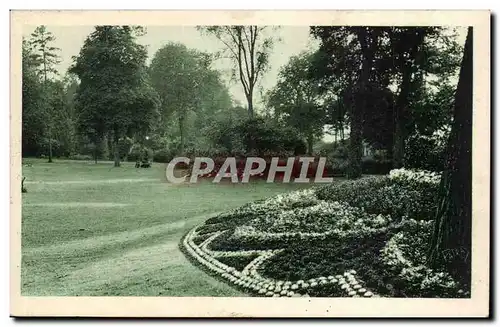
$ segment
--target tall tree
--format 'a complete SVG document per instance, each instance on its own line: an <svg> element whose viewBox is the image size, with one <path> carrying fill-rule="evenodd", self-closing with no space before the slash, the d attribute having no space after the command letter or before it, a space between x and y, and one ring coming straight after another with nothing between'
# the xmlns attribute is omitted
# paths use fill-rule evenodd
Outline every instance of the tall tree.
<svg viewBox="0 0 500 327"><path fill-rule="evenodd" d="M377 50L378 40L381 32L380 28L361 27L356 27L354 31L361 48L362 60L361 71L356 85L354 94L355 98L354 102L353 111L351 115L351 124L349 150L348 154L349 160L348 177L352 178L356 178L360 177L362 173L361 168L362 146L362 116L367 104L367 95L369 91L370 78L374 64L375 54Z"/></svg>
<svg viewBox="0 0 500 327"><path fill-rule="evenodd" d="M383 28L362 26L344 27L331 26L327 27L311 27L311 34L321 42L319 51L321 55L316 59L316 66L312 70L316 76L330 76L325 79L324 88L337 88L340 92L349 109L350 130L349 135L349 149L348 153L349 163L347 173L348 177L354 179L361 176L362 141L363 121L363 114L368 104L367 97L373 87L372 79L376 56L379 45L379 38L383 32Z"/></svg>
<svg viewBox="0 0 500 327"><path fill-rule="evenodd" d="M22 150L23 156L37 155L39 153L41 140L45 129L44 118L43 112L41 108L44 102L43 93L43 85L37 73L37 63L34 62L29 43L26 39L23 39L22 48Z"/></svg>
<svg viewBox="0 0 500 327"><path fill-rule="evenodd" d="M422 86L426 74L425 70L429 68L429 58L436 54L432 50L432 46L426 43L426 39L438 35L441 29L436 27L394 27L389 29L388 37L389 41L390 51L395 78L399 85L399 90L394 108L394 142L392 150L393 168L401 168L403 165L404 152L406 139L409 135L408 126L411 122L411 114L410 109L412 92L418 91ZM430 62L434 61L432 57Z"/></svg>
<svg viewBox="0 0 500 327"><path fill-rule="evenodd" d="M218 102L217 96L224 96L220 94L224 88L220 82L218 73L210 68L210 58L204 53L191 49L180 43L169 43L157 51L152 60L149 70L153 85L162 99L162 125L166 126L169 120L176 119L180 136L180 153L184 152L189 120L193 113L203 116Z"/></svg>
<svg viewBox="0 0 500 327"><path fill-rule="evenodd" d="M233 102L228 88L225 84L219 71L210 69L205 71L204 80L200 84L200 102L199 107L196 112L196 116L192 124L193 134L199 140L206 140L206 136L202 129L212 122L217 120L216 116L220 116L224 113L232 116L235 114L232 112L233 106Z"/></svg>
<svg viewBox="0 0 500 327"><path fill-rule="evenodd" d="M151 85L146 66L147 53L146 48L136 42L137 33L143 33L142 29L130 26L96 26L95 30L86 40L78 56L74 60L74 64L70 70L79 77L81 82L78 88L76 99L76 105L80 114L80 124L86 127L95 135L106 133L112 135L114 152L114 167L120 167L119 141L127 136L146 133L152 128L158 117L159 97Z"/></svg>
<svg viewBox="0 0 500 327"><path fill-rule="evenodd" d="M55 66L60 62L60 58L57 53L60 49L52 45L55 40L56 40L52 33L48 31L44 25L42 25L37 27L31 35L30 43L32 60L38 66L38 70L43 79L44 97L43 111L47 128L49 151L48 163L53 161L52 154L52 135L54 126L53 111L49 101L51 97L49 83L52 76L57 73Z"/></svg>
<svg viewBox="0 0 500 327"><path fill-rule="evenodd" d="M430 107L425 94L432 94L433 81L436 77L440 84L438 90L450 84L450 77L455 74L459 65L456 59L458 46L454 40L454 33L449 29L432 27L313 27L310 32L321 41L318 58L313 66L313 74L320 77L327 93L334 94L327 97L327 104L333 113L343 111L336 108L345 107L352 131L356 136L360 124L362 138L375 148L387 150L389 157L393 157L395 167L401 167L407 137L423 126L431 119L434 127L446 120L448 106L435 107L431 114L427 109ZM356 137L351 144L351 162L357 162L354 149L358 149ZM447 90L443 89L442 95L447 95ZM340 107L337 99L342 99Z"/></svg>
<svg viewBox="0 0 500 327"><path fill-rule="evenodd" d="M308 70L311 64L314 53L303 52L296 56L291 57L288 63L280 69L277 85L267 94L267 103L268 107L273 109L274 116L284 121L287 125L292 126L300 132L302 137L306 139L308 147L308 153L312 155L314 140L323 135L323 126L325 122L325 112L319 102L318 82L309 78Z"/></svg>
<svg viewBox="0 0 500 327"><path fill-rule="evenodd" d="M435 218L435 228L431 241L428 259L432 265L445 262L453 273L469 282L470 274L471 252L472 204L472 120L473 98L473 28L469 26L467 34L457 88L455 94L453 123L447 146L447 158L440 186L439 206Z"/></svg>
<svg viewBox="0 0 500 327"><path fill-rule="evenodd" d="M228 56L234 64L233 77L238 78L242 86L247 100L249 117L254 118L254 108L253 97L257 82L261 79L269 64L268 56L274 44L274 37L265 35L266 30L274 31L268 27L260 26L205 26L197 28L214 36L223 43L225 49L224 54Z"/></svg>

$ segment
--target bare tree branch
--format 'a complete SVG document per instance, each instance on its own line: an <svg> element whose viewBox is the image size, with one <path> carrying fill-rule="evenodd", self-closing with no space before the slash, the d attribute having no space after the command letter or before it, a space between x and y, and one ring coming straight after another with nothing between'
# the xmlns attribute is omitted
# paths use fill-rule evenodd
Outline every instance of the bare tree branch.
<svg viewBox="0 0 500 327"><path fill-rule="evenodd" d="M243 56L245 64L245 68L247 75L246 75L248 82L249 89L253 89L253 84L254 82L251 77L250 72L249 63L247 57L247 52L244 44L243 43L241 30L240 30L237 35L238 41L238 45L242 52L243 52Z"/></svg>

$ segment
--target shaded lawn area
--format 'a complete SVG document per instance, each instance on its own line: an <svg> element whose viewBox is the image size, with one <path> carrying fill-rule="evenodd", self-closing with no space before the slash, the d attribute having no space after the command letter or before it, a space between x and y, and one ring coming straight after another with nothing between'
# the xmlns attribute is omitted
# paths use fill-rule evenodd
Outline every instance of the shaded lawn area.
<svg viewBox="0 0 500 327"><path fill-rule="evenodd" d="M44 160L30 160L32 167L23 167L28 193L22 195L22 247L21 288L22 294L31 296L42 295L61 296L65 295L96 296L106 295L119 296L243 296L240 292L210 277L189 263L177 247L179 240L187 230L203 222L207 215L237 207L249 202L276 194L311 186L307 184L254 182L247 184L214 184L209 181L180 185L169 184L164 177L165 164L155 164L149 169L135 169L133 163L125 163L119 168L113 168L110 162L95 164L91 162L59 161L49 164Z"/></svg>

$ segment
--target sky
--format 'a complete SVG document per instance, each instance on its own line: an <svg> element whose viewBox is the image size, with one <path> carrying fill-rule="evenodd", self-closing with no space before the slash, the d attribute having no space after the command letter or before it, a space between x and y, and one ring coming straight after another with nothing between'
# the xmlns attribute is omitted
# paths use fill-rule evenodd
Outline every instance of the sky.
<svg viewBox="0 0 500 327"><path fill-rule="evenodd" d="M138 42L148 47L148 61L153 57L156 51L169 42L180 42L191 48L211 53L222 50L224 45L214 37L203 35L194 27L188 26L146 26L147 34L138 38ZM262 78L260 86L266 91L275 85L280 67L287 63L290 57L306 50L315 48L318 44L309 35L309 26L283 26L276 35L280 40L275 45L269 59L270 63L270 69ZM61 49L59 53L62 61L57 68L60 74L64 74L72 63L72 57L78 54L86 38L94 30L94 26L53 26L47 25L46 27L56 38L54 46ZM242 87L239 82L229 81L231 65L230 60L220 60L215 63L215 68L227 73L227 83L234 99L239 101L246 106L246 101ZM27 26L23 31L23 36L29 36L34 30L36 26ZM257 106L262 98L257 89L254 96Z"/></svg>

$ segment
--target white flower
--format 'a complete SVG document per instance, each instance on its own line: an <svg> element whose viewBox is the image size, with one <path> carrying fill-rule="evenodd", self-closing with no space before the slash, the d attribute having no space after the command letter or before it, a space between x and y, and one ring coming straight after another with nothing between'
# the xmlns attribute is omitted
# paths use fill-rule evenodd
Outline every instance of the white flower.
<svg viewBox="0 0 500 327"><path fill-rule="evenodd" d="M441 177L440 173L423 170L408 169L402 168L400 169L395 169L390 171L389 176L390 179L397 180L410 181L420 183L439 184Z"/></svg>

